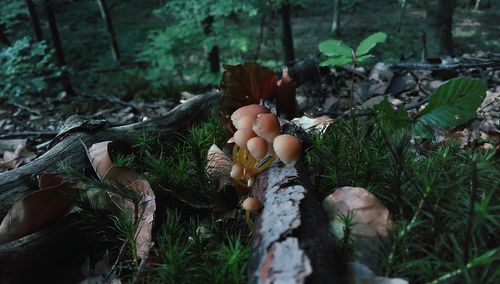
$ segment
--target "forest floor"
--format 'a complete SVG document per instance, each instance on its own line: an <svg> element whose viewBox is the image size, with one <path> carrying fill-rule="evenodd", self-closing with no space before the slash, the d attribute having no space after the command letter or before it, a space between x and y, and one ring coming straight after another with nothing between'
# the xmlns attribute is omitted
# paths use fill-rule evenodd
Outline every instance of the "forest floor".
<svg viewBox="0 0 500 284"><path fill-rule="evenodd" d="M457 142L461 149L487 151L496 149L497 156L500 149L500 72L497 68L470 68L450 71L406 70L391 68L391 63L403 61L420 62L422 24L424 17L424 8L411 6L399 20L401 9L397 1L353 1L342 16L342 40L352 45L372 32L383 31L389 33L388 42L375 52L378 63L366 68L360 68L353 71L348 68L327 68L297 88L297 98L302 114L311 117L326 115L333 119L346 117L352 101L362 117L364 108L369 108L381 101L386 94L393 107L405 107L412 117L425 106L430 95L446 80L461 76L479 78L487 83L486 97L478 111L477 116L466 124L452 129L436 129L433 143L452 140ZM12 99L0 96L0 174L26 166L35 159L46 153L48 144L57 134L67 118L73 115L80 115L88 119L104 119L112 126L126 125L164 116L176 106L201 93L216 90L214 85L191 89L175 86L167 94L158 96L138 95L150 86L130 83L125 71L114 65L97 6L91 1L76 1L71 5L59 7L61 32L69 66L72 71L71 79L77 95L73 96L66 94L58 84L48 94L32 94ZM498 23L500 8L475 11L458 8L455 14L454 30L456 62L478 64L485 62L500 62L500 31ZM123 50L124 62L133 63L152 29L162 27L165 23L151 15L159 1L147 0L138 10L134 1L114 1L112 6L119 43ZM296 57L300 59L317 59L317 45L323 40L330 39L331 9L324 9L321 5L329 1L310 1L311 8L295 11L292 19L295 39ZM281 57L281 46L278 29L267 29L260 60L273 63L271 67L279 69ZM258 36L258 19L250 19L251 34ZM268 24L275 27L279 25L279 19L272 19ZM111 68L103 73L93 71ZM115 264L120 261L120 251ZM250 51L247 58L253 57Z"/></svg>

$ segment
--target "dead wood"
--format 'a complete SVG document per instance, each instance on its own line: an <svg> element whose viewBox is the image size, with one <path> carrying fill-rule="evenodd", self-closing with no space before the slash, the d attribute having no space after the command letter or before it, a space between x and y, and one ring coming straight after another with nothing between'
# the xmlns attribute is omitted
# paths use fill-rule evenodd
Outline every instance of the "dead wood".
<svg viewBox="0 0 500 284"><path fill-rule="evenodd" d="M442 71L446 71L466 69L485 68L500 68L500 61L493 61L488 62L466 63L441 64L419 63L401 63L391 64L390 67L391 69L404 70L419 70Z"/></svg>
<svg viewBox="0 0 500 284"><path fill-rule="evenodd" d="M340 283L341 260L335 244L335 238L327 231L327 219L316 198L314 190L308 180L305 168L300 160L295 167L277 161L267 170L258 176L253 191L254 196L260 200L263 206L262 210L256 217L253 233L252 256L249 264L248 275L251 283L306 283Z"/></svg>
<svg viewBox="0 0 500 284"><path fill-rule="evenodd" d="M116 140L131 141L134 135L139 135L145 132L153 132L165 137L187 128L193 124L205 117L209 109L219 101L220 95L217 91L198 96L178 106L160 118L138 123L117 127L106 128L102 127L94 129L86 128L77 128L68 132L53 147L40 157L24 166L5 173L0 174L0 219L2 219L13 204L31 192L38 189L37 184L37 174L58 172L58 163L61 162L74 169L81 172L90 167L82 142L87 145L109 140Z"/></svg>

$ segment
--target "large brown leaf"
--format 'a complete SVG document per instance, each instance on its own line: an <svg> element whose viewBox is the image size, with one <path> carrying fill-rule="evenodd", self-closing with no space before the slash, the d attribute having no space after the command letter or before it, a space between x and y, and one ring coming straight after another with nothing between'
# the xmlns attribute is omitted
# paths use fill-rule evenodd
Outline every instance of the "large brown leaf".
<svg viewBox="0 0 500 284"><path fill-rule="evenodd" d="M275 92L277 85L277 81L274 72L270 69L253 62L248 62L242 65L224 65L224 70L220 86L223 93L220 104L222 112L227 115L229 115L240 107L251 104L258 104L260 100L270 98Z"/></svg>
<svg viewBox="0 0 500 284"><path fill-rule="evenodd" d="M13 206L4 218L0 226L0 244L12 241L40 230L61 217L69 210L73 203L67 196L73 190L70 185L64 182L59 174L44 174L40 176L39 183L40 190L32 193L28 195L13 205Z"/></svg>
<svg viewBox="0 0 500 284"><path fill-rule="evenodd" d="M138 217L137 223L136 240L137 247L136 252L137 256L141 258L146 258L152 245L152 230L154 218L154 213L156 209L155 195L148 181L142 177L139 173L131 169L114 165L111 160L109 153L113 142L107 141L94 144L88 149L88 156L93 167L101 181L114 185L122 186L134 193L138 194L142 197L136 207L131 200L123 197L123 195L114 194L110 193L110 196L120 210L127 214L131 214Z"/></svg>
<svg viewBox="0 0 500 284"><path fill-rule="evenodd" d="M339 214L346 216L353 212L353 221L352 234L355 236L357 249L360 253L359 259L373 269L377 269L380 262L378 258L380 255L380 250L388 239L389 235L393 230L394 226L387 208L373 194L362 188L358 187L350 187L346 186L337 189L323 200L322 204L327 214L330 221L330 225L335 234L342 233L342 223L339 219Z"/></svg>

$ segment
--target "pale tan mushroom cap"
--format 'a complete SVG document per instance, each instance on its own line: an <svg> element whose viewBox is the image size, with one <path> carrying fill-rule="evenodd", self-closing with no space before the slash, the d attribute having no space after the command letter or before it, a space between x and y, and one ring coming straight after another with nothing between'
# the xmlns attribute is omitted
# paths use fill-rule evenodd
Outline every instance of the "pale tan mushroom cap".
<svg viewBox="0 0 500 284"><path fill-rule="evenodd" d="M243 129L239 129L234 133L234 137L233 135L236 144L242 148L246 148L247 144L247 141L251 138L256 136L252 129L248 128L241 128Z"/></svg>
<svg viewBox="0 0 500 284"><path fill-rule="evenodd" d="M247 211L252 212L258 211L261 207L261 204L257 198L253 197L249 197L245 199L242 204L242 208Z"/></svg>
<svg viewBox="0 0 500 284"><path fill-rule="evenodd" d="M267 154L268 148L268 144L266 140L264 138L260 137L253 137L247 141L247 148L252 156L256 159L259 160L263 158Z"/></svg>
<svg viewBox="0 0 500 284"><path fill-rule="evenodd" d="M257 117L256 115L247 115L241 117L233 123L236 129L248 128L252 128L253 124L255 121Z"/></svg>
<svg viewBox="0 0 500 284"><path fill-rule="evenodd" d="M271 113L263 113L258 115L254 123L252 128L255 133L260 137L264 138L267 142L273 142L274 138L281 133L280 125L279 121L277 117Z"/></svg>
<svg viewBox="0 0 500 284"><path fill-rule="evenodd" d="M268 109L263 106L256 104L252 104L250 105L244 106L238 109L231 115L231 119L233 123L234 126L237 127L238 121L242 118L247 116L256 117L260 114L263 113L270 113L269 109Z"/></svg>
<svg viewBox="0 0 500 284"><path fill-rule="evenodd" d="M273 147L277 157L282 161L287 164L294 163L300 158L302 148L301 143L297 138L291 135L287 134L283 134L276 137L273 142Z"/></svg>

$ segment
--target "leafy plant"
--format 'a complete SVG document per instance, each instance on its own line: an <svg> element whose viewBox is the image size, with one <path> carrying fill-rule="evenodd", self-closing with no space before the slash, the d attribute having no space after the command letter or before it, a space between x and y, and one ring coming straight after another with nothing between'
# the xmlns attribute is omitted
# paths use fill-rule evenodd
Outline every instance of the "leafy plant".
<svg viewBox="0 0 500 284"><path fill-rule="evenodd" d="M433 125L443 127L454 127L462 124L473 118L476 114L476 110L480 106L486 95L487 86L483 81L476 79L464 77L459 77L448 81L444 83L436 90L432 94L427 105L414 119L410 120L407 112L401 107L396 110L394 110L386 98L379 104L373 107L380 119L390 124L395 128L406 128L411 125L418 135L426 135L426 126Z"/></svg>
<svg viewBox="0 0 500 284"><path fill-rule="evenodd" d="M53 50L48 47L45 42L33 42L30 37L25 37L14 42L12 46L0 50L0 96L4 96L15 97L30 92L42 92L48 88L45 78L54 77L60 75L60 70L53 63Z"/></svg>
<svg viewBox="0 0 500 284"><path fill-rule="evenodd" d="M348 46L340 40L328 40L324 41L319 44L319 50L329 58L320 63L321 66L342 66L348 64L353 64L353 65L365 63L369 58L374 57L368 53L379 43L384 43L387 37L385 33L381 32L377 32L363 39L355 49Z"/></svg>
<svg viewBox="0 0 500 284"><path fill-rule="evenodd" d="M214 46L218 46L221 59L228 64L241 60L242 54L250 49L250 41L238 26L238 17L252 17L257 14L257 10L251 3L231 0L219 1L205 1L201 7L199 1L193 0L186 1L178 0L167 2L162 8L155 10L155 15L165 19L172 19L165 29L155 30L150 33L148 44L139 56L140 59L150 63L152 67L146 77L149 81L164 84L171 82L176 82L196 84L201 83L216 83L220 78L220 73L210 73L208 64L199 64L206 61L207 55Z"/></svg>

